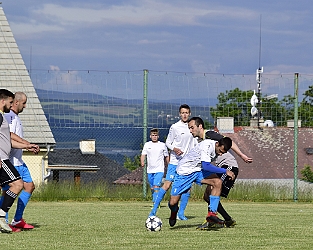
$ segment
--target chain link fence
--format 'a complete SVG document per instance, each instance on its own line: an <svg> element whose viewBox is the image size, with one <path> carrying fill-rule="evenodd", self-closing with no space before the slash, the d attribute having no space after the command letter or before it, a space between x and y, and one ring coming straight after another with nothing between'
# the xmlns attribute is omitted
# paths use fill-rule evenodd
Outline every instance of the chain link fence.
<svg viewBox="0 0 313 250"><path fill-rule="evenodd" d="M144 70L122 72L82 70L54 71L32 70L29 74L55 139L56 144L47 165L84 165L86 169L79 171L57 171L51 167L48 179L71 180L77 178L85 182L91 182L102 180L112 183L121 176L129 174L130 170L124 168L125 159L136 161L134 157L140 154L144 141L143 115L144 87ZM257 107L261 110L263 119L272 121L274 126L287 126L287 122L293 118L294 101L294 74L263 73L259 92L255 75L243 74L239 75L177 72L166 72L148 71L147 85L148 91L147 134L152 127L160 128L160 141L165 141L169 127L179 119L178 109L181 104L186 103L191 107L192 116L200 116L206 121L206 125L213 127L219 117L234 117L234 126L249 126L249 121L253 118L250 112L252 106L250 102L254 91L258 96L260 101ZM299 107L305 100L310 104L310 95L313 76L299 74ZM94 141L94 152L80 155L80 141ZM303 121L311 120L311 105L306 105L306 112L299 113L299 119ZM88 167L98 167L99 169L92 168L88 171ZM307 124L302 122L302 127Z"/></svg>

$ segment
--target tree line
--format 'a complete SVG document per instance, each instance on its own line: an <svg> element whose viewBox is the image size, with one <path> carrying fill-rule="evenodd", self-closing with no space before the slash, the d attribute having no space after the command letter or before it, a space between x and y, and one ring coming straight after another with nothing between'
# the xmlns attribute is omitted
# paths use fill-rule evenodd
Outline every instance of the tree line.
<svg viewBox="0 0 313 250"><path fill-rule="evenodd" d="M210 107L210 114L215 119L218 117L234 117L234 126L249 126L252 117L250 100L253 94L252 90L243 91L238 88L221 93L217 96L218 102L215 107ZM295 107L294 103L295 97L288 95L279 100L278 97L270 98L266 96L261 97L260 107L256 106L261 112L261 116L265 120L272 120L276 126L286 126L288 120L294 119L294 115ZM302 100L298 104L298 118L301 122L302 127L313 127L313 84L304 92Z"/></svg>

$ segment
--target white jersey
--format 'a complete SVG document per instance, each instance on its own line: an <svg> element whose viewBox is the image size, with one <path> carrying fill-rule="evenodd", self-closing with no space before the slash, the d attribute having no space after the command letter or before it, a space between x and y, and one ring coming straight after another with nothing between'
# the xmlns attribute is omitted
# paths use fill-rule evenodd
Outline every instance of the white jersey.
<svg viewBox="0 0 313 250"><path fill-rule="evenodd" d="M194 172L202 171L201 170L201 162L203 161L207 162L211 162L215 160L216 157L215 148L216 141L215 141L208 139L204 140L199 143L186 154L179 162L176 170L179 175L188 175Z"/></svg>
<svg viewBox="0 0 313 250"><path fill-rule="evenodd" d="M164 159L165 157L169 156L167 148L165 144L166 143L160 142L161 141L155 142L150 141L145 143L142 151L142 155L147 155L147 173L153 173L164 172L164 166L165 168Z"/></svg>
<svg viewBox="0 0 313 250"><path fill-rule="evenodd" d="M23 129L21 121L17 114L15 113L11 110L9 113L5 113L4 115L9 124L10 129L10 133L11 132L17 135L22 138L23 138ZM10 158L9 158L11 162L14 166L18 166L23 165L24 161L23 163L22 157L23 151L22 149L18 149L12 148L10 152Z"/></svg>
<svg viewBox="0 0 313 250"><path fill-rule="evenodd" d="M221 166L225 165L233 167L237 167L238 169L238 164L235 158L231 153L230 151L227 152L217 157L215 163L217 167L223 167Z"/></svg>
<svg viewBox="0 0 313 250"><path fill-rule="evenodd" d="M179 160L181 160L184 155L192 148L197 144L196 140L193 137L188 127L188 123L187 122L185 123L180 120L171 126L166 141L166 146L171 150L170 157L170 164L177 165ZM178 156L177 156L173 150L175 148L179 148L183 153L182 155Z"/></svg>

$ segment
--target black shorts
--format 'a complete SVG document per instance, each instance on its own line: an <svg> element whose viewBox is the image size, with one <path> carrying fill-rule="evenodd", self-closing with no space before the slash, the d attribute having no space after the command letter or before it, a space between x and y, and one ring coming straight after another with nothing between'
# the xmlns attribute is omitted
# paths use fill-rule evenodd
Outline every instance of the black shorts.
<svg viewBox="0 0 313 250"><path fill-rule="evenodd" d="M222 189L220 197L221 196L227 198L228 195L230 190L233 186L238 175L239 170L238 167L234 167L226 165L222 165L221 168L223 168L229 170L233 172L235 176L234 180L231 180L230 176L228 176L225 174L216 174L221 178L222 182Z"/></svg>
<svg viewBox="0 0 313 250"><path fill-rule="evenodd" d="M18 172L11 162L10 162L8 158L7 160L1 160L0 177L0 185L2 186L6 184L8 184L21 178L20 174Z"/></svg>

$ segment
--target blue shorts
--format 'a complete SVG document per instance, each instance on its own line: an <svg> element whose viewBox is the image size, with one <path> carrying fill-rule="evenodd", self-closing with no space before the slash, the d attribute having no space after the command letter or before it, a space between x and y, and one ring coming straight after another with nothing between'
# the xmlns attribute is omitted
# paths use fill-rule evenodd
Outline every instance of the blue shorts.
<svg viewBox="0 0 313 250"><path fill-rule="evenodd" d="M153 186L157 186L160 187L161 185L164 173L162 172L159 172L155 173L148 173L148 179L150 186L151 189Z"/></svg>
<svg viewBox="0 0 313 250"><path fill-rule="evenodd" d="M173 182L176 174L176 170L177 166L178 165L168 164L167 171L165 179L167 181Z"/></svg>
<svg viewBox="0 0 313 250"><path fill-rule="evenodd" d="M204 170L201 170L204 178L206 178L213 174L217 174L216 173Z"/></svg>
<svg viewBox="0 0 313 250"><path fill-rule="evenodd" d="M173 196L181 195L183 193L187 192L191 188L193 183L195 183L199 185L202 185L201 182L204 178L201 170L187 175L181 175L177 174L172 185L171 194Z"/></svg>
<svg viewBox="0 0 313 250"><path fill-rule="evenodd" d="M33 181L29 170L26 164L24 162L24 164L19 166L15 166L16 169L20 175L22 180L24 181L22 182L31 183ZM8 190L9 189L9 185L5 185L1 188L4 190Z"/></svg>
<svg viewBox="0 0 313 250"><path fill-rule="evenodd" d="M30 172L26 164L24 162L24 164L19 166L15 166L15 167L19 173L23 182L29 183L33 182Z"/></svg>

